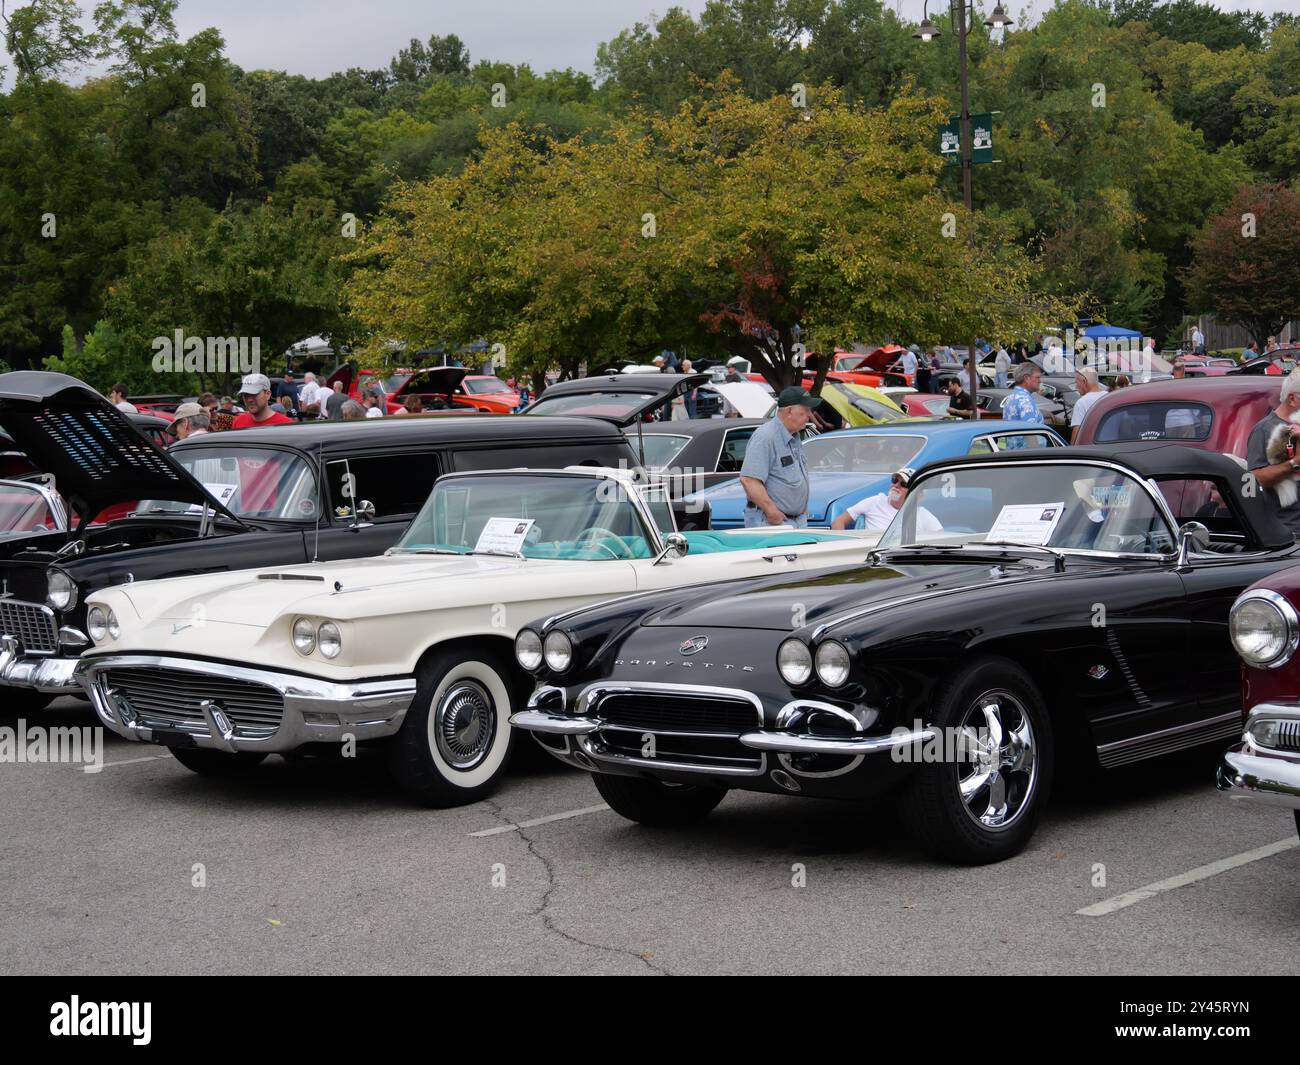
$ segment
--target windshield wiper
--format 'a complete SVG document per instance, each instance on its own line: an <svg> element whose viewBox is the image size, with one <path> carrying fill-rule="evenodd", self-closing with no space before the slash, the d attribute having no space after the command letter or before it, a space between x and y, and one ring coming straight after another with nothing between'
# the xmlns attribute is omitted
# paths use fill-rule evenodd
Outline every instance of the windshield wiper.
<svg viewBox="0 0 1300 1065"><path fill-rule="evenodd" d="M1064 571L1066 558L1064 553L1056 549L1042 545L1032 544L1010 541L983 541L963 546L986 547L1005 547L1041 551L1052 555L1055 560L1055 571L1060 572Z"/></svg>

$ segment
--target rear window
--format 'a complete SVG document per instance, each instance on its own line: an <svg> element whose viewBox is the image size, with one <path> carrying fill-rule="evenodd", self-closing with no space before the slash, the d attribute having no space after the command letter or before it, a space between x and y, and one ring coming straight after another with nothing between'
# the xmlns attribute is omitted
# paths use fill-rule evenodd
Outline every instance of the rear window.
<svg viewBox="0 0 1300 1065"><path fill-rule="evenodd" d="M1184 401L1152 401L1129 404L1104 414L1098 426L1094 439L1098 443L1172 439L1203 441L1209 438L1213 421L1213 411L1208 405Z"/></svg>

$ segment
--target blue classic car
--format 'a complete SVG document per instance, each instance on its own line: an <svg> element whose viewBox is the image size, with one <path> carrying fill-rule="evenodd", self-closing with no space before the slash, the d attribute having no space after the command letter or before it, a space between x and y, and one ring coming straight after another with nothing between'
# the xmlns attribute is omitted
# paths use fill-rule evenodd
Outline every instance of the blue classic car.
<svg viewBox="0 0 1300 1065"><path fill-rule="evenodd" d="M931 462L971 454L991 453L1015 449L1063 446L1065 442L1051 428L1036 424L999 421L913 421L826 433L803 443L810 477L809 525L829 526L837 516L862 499L887 490L891 475L901 467L919 468ZM743 525L746 496L738 478L688 496L692 500L705 500L712 506L712 528L733 528Z"/></svg>

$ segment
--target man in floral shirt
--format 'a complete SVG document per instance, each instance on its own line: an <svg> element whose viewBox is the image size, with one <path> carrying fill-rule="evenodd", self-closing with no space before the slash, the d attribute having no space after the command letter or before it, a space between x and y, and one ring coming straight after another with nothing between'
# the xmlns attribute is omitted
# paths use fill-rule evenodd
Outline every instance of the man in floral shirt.
<svg viewBox="0 0 1300 1065"><path fill-rule="evenodd" d="M1034 397L1041 385L1042 373L1041 368L1033 362L1026 362L1016 365L1013 377L1015 386L1002 405L1003 418L1008 421L1027 422L1043 424L1044 418Z"/></svg>

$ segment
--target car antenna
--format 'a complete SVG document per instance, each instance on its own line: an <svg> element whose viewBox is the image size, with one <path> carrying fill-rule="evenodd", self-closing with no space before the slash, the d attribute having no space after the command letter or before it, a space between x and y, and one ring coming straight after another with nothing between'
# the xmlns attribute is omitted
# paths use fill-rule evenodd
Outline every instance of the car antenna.
<svg viewBox="0 0 1300 1065"><path fill-rule="evenodd" d="M320 472L318 469L318 496L315 509L315 519L313 539L313 551L311 561L314 565L318 560L319 538L319 533L321 510L321 503L320 501L323 496L322 486L320 482Z"/></svg>

